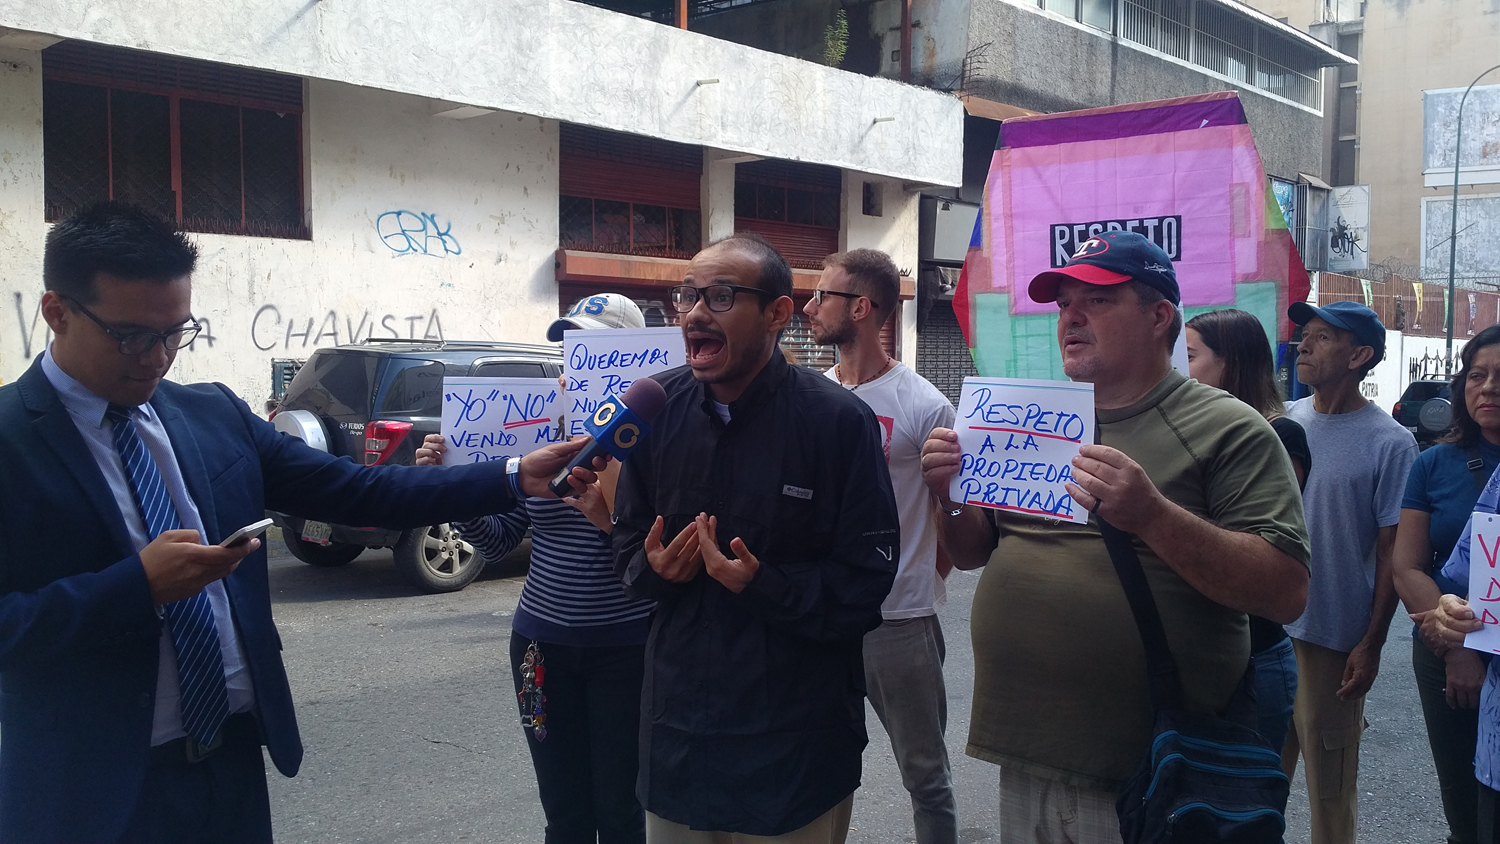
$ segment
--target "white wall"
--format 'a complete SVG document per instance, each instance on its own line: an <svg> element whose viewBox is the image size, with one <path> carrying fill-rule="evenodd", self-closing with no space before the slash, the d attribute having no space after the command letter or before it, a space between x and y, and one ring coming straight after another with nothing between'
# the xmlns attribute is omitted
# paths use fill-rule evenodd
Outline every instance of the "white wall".
<svg viewBox="0 0 1500 844"><path fill-rule="evenodd" d="M558 309L552 257L558 240L557 123L501 112L467 120L431 117L427 99L314 80L306 97L311 241L194 234L201 255L194 281L194 311L210 329L189 349L180 353L171 378L181 381L222 380L259 410L270 389L269 361L274 357L306 357L313 348L381 336L544 341L542 333ZM34 79L0 64L0 291L8 311L19 310L0 321L0 378L14 380L48 341L44 322L31 320L41 296L40 251L42 246L40 84Z"/></svg>
<svg viewBox="0 0 1500 844"><path fill-rule="evenodd" d="M22 326L45 326L35 308L41 285L42 248L46 231L43 202L41 67L38 53L0 48L0 309L0 381L11 381L30 361L23 353L21 337Z"/></svg>
<svg viewBox="0 0 1500 844"><path fill-rule="evenodd" d="M962 106L950 95L824 67L567 0L436 0L426 3L392 3L381 0L234 0L189 4L173 0L0 0L0 26L360 85L746 153L831 165L918 182L955 186L962 182Z"/></svg>
<svg viewBox="0 0 1500 844"><path fill-rule="evenodd" d="M845 170L843 182L844 200L842 209L843 229L840 236L841 251L859 248L879 249L891 255L898 268L914 279L918 269L919 193L905 191L900 181ZM900 352L903 363L915 368L916 358L916 304L914 299L903 304ZM868 216L863 213L863 185L866 181L880 185L882 196L882 216Z"/></svg>
<svg viewBox="0 0 1500 844"><path fill-rule="evenodd" d="M1389 413L1411 381L1409 365L1412 359L1420 359L1425 355L1440 357L1446 356L1446 339L1405 335L1396 331L1387 331L1387 356L1361 384L1361 393ZM1467 338L1455 336L1453 343L1453 355L1456 372L1458 358Z"/></svg>

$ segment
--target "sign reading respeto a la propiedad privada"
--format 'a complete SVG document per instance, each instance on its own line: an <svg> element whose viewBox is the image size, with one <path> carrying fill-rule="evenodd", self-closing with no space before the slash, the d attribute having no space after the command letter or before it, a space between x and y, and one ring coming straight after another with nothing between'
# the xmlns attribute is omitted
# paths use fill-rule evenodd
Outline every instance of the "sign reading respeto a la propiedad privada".
<svg viewBox="0 0 1500 844"><path fill-rule="evenodd" d="M962 453L960 471L951 482L950 497L957 502L1079 523L1087 522L1089 513L1074 502L1065 485L1073 479L1071 461L1083 444L1094 442L1094 407L1093 384L1064 381L970 377L964 381L955 424Z"/></svg>
<svg viewBox="0 0 1500 844"><path fill-rule="evenodd" d="M608 398L622 396L634 381L686 363L682 328L672 326L660 328L573 330L564 332L566 393L564 413L568 436L588 434L585 423Z"/></svg>
<svg viewBox="0 0 1500 844"><path fill-rule="evenodd" d="M1471 518L1470 551L1469 605L1474 614L1484 625L1480 630L1466 634L1464 647L1500 655L1500 571L1497 567L1497 557L1500 553L1500 516L1476 511Z"/></svg>
<svg viewBox="0 0 1500 844"><path fill-rule="evenodd" d="M561 392L554 378L453 377L444 379L441 431L447 446L443 459L445 465L464 464L522 456L561 439Z"/></svg>

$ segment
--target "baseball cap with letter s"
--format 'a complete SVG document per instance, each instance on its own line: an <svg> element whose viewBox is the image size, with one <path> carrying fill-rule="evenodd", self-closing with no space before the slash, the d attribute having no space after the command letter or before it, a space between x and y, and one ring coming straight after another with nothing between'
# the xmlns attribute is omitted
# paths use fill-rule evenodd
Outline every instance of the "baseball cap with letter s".
<svg viewBox="0 0 1500 844"><path fill-rule="evenodd" d="M644 315L638 305L628 297L618 293L599 293L582 298L575 303L565 316L554 321L547 330L547 339L551 342L562 342L564 331L576 329L620 329L645 327Z"/></svg>
<svg viewBox="0 0 1500 844"><path fill-rule="evenodd" d="M1069 279L1095 285L1114 285L1134 280L1158 290L1174 305L1180 304L1180 292L1171 260L1164 250L1139 233L1119 230L1101 232L1085 241L1063 267L1038 274L1031 280L1028 290L1031 300L1040 303L1056 302L1058 287Z"/></svg>

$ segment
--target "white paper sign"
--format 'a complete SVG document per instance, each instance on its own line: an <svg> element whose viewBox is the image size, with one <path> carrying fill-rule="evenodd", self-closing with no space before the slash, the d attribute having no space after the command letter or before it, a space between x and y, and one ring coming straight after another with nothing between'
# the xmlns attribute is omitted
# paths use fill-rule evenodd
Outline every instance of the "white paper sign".
<svg viewBox="0 0 1500 844"><path fill-rule="evenodd" d="M584 423L605 399L623 394L633 381L686 363L684 338L680 327L671 326L662 328L624 329L568 330L564 334L565 374L567 381L565 416L568 435L586 434Z"/></svg>
<svg viewBox="0 0 1500 844"><path fill-rule="evenodd" d="M971 377L964 380L955 424L963 454L960 471L954 478L949 492L952 501L1080 523L1087 522L1089 513L1074 502L1064 486L1072 477L1071 461L1082 444L1094 442L1094 403L1092 383Z"/></svg>
<svg viewBox="0 0 1500 844"><path fill-rule="evenodd" d="M562 396L556 379L548 378L450 377L444 379L441 432L447 445L443 460L444 465L465 464L525 455L560 439Z"/></svg>
<svg viewBox="0 0 1500 844"><path fill-rule="evenodd" d="M1465 647L1491 653L1500 653L1500 571L1497 567L1497 553L1500 549L1500 515L1476 512L1472 516L1470 555L1469 604L1474 614L1486 625L1479 630L1466 635Z"/></svg>

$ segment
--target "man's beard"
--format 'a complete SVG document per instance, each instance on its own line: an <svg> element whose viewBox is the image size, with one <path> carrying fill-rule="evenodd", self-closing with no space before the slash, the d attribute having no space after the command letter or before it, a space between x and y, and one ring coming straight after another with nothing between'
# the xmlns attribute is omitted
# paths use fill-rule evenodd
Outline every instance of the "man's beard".
<svg viewBox="0 0 1500 844"><path fill-rule="evenodd" d="M814 330L814 341L819 345L831 345L841 347L851 344L856 338L857 334L855 327L851 321L845 320L835 327L831 327L825 324L822 330Z"/></svg>

